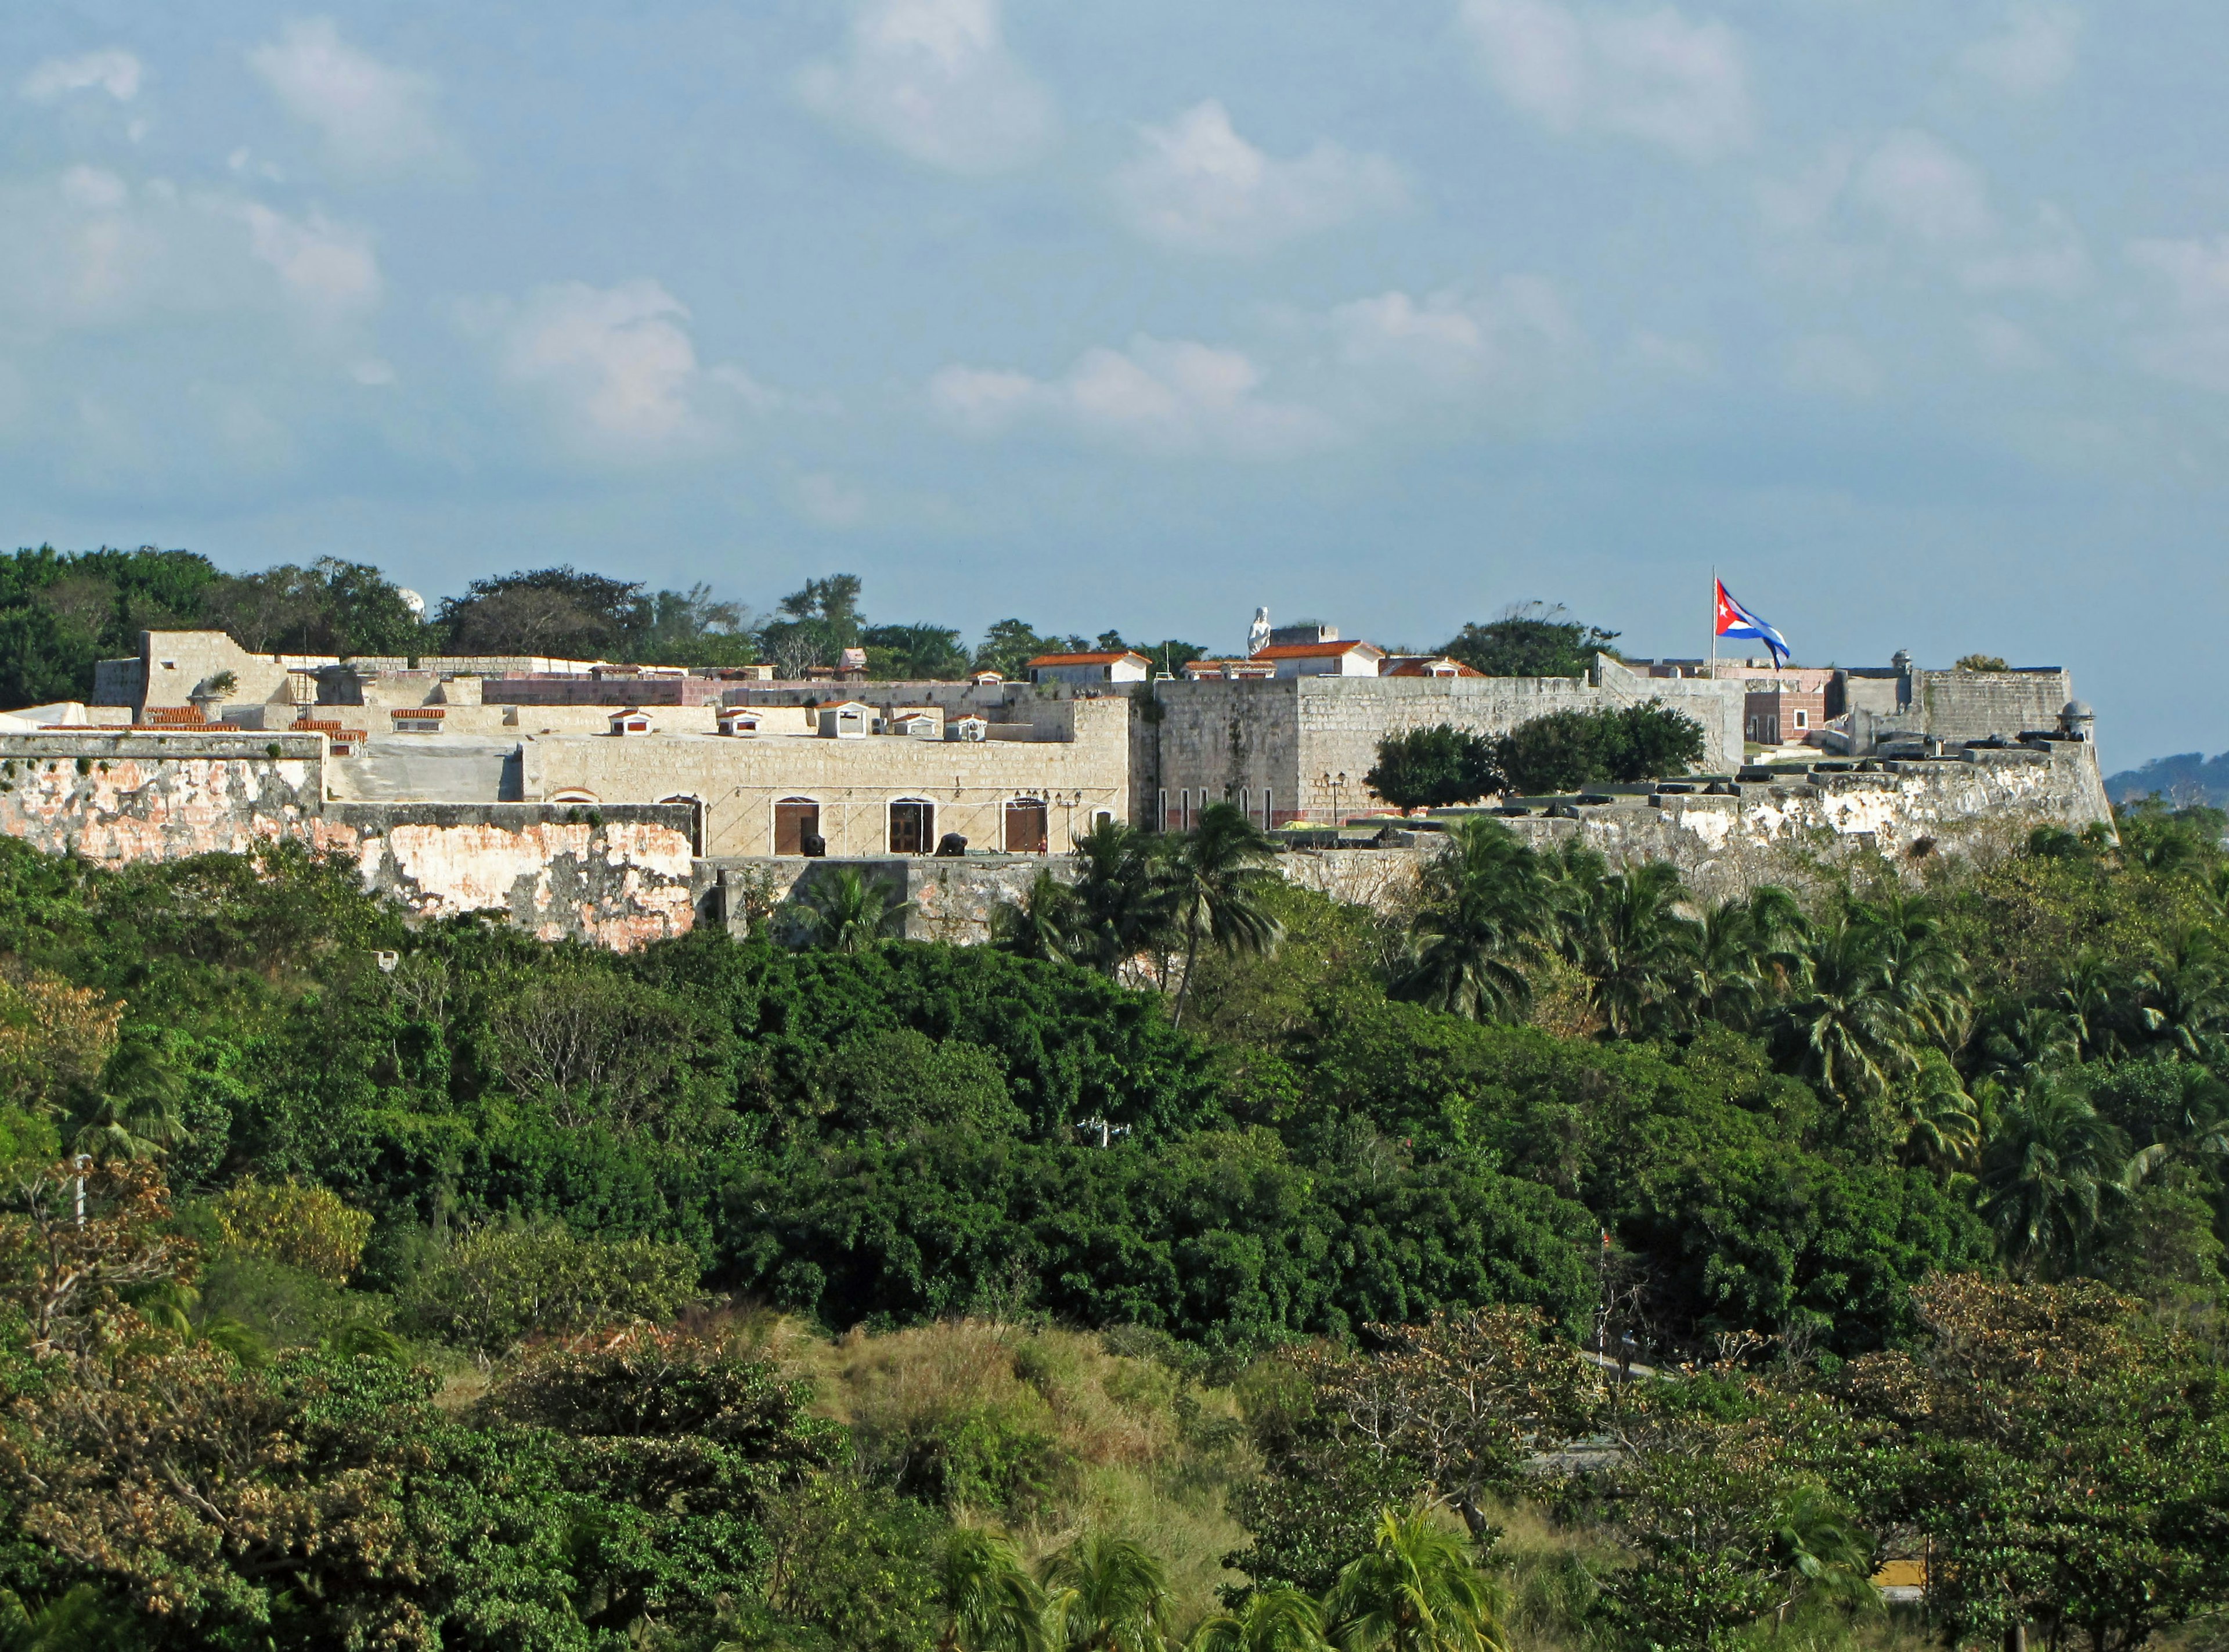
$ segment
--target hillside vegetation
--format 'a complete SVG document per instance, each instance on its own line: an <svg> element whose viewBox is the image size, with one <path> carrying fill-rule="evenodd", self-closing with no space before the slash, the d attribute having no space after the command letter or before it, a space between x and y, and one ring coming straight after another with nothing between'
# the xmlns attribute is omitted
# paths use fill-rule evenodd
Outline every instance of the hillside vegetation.
<svg viewBox="0 0 2229 1652"><path fill-rule="evenodd" d="M541 942L479 918L414 929L338 864L287 849L106 871L0 842L0 1487L9 1643L29 1647L1147 1648L1154 1646L1627 1648L1999 1641L2011 1625L2103 1652L2218 1634L2229 1591L2229 1415L2221 1234L2229 1225L2229 873L2214 813L2129 811L2117 838L2048 831L1982 860L1853 864L1706 909L1661 866L1617 872L1581 852L1536 856L1491 821L1466 825L1406 914L1380 917L1262 877L1263 845L1227 810L1182 840L1108 829L1071 891L1039 891L988 948L887 941L870 890L793 947L703 932L626 955ZM1885 1559L1932 1566L1926 1609L1883 1609L1866 1581Z"/></svg>

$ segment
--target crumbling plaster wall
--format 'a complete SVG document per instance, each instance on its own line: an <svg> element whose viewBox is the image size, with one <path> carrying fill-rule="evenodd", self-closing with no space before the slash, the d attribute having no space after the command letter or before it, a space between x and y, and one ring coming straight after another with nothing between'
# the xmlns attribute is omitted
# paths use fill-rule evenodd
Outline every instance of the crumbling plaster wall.
<svg viewBox="0 0 2229 1652"><path fill-rule="evenodd" d="M421 917L437 918L493 908L544 939L568 936L625 949L691 927L691 811L684 807L621 807L587 811L533 805L335 802L325 797L326 745L321 735L179 736L93 732L0 736L0 830L48 852L74 854L110 866L216 852L242 853L279 840L351 856L369 887L398 898Z"/></svg>
<svg viewBox="0 0 2229 1652"><path fill-rule="evenodd" d="M2057 728L2061 710L2074 697L2071 673L2059 669L1998 672L1917 671L1913 672L1910 702L1898 724L1954 742Z"/></svg>

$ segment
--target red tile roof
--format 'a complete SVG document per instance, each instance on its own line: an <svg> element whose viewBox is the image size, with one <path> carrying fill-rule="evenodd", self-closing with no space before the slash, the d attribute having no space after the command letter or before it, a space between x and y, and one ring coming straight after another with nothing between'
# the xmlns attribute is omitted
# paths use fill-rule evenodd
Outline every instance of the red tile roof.
<svg viewBox="0 0 2229 1652"><path fill-rule="evenodd" d="M395 718L442 718L445 715L445 707L421 706L414 708L395 708L391 714Z"/></svg>
<svg viewBox="0 0 2229 1652"><path fill-rule="evenodd" d="M1250 658L1255 661L1341 657L1359 649L1366 649L1383 657L1384 651L1359 640L1307 644L1271 645L1256 652Z"/></svg>
<svg viewBox="0 0 2229 1652"><path fill-rule="evenodd" d="M182 707L152 707L146 709L138 726L149 727L173 726L198 727L209 726L209 721L198 705L189 705Z"/></svg>
<svg viewBox="0 0 2229 1652"><path fill-rule="evenodd" d="M1147 657L1131 650L1068 653L1050 653L1031 659L1026 664L1030 668L1109 664L1133 659L1146 662Z"/></svg>

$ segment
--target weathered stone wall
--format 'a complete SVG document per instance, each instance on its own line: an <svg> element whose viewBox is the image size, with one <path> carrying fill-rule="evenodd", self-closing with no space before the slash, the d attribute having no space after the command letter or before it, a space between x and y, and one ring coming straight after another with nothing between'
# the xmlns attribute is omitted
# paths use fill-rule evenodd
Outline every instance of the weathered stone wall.
<svg viewBox="0 0 2229 1652"><path fill-rule="evenodd" d="M1325 676L1280 680L1211 679L1153 685L1154 710L1140 704L1140 717L1153 717L1155 763L1140 766L1134 807L1140 820L1153 820L1164 800L1173 820L1188 796L1195 818L1202 799L1243 801L1258 820L1266 787L1272 820L1323 820L1378 805L1362 778L1376 763L1378 745L1386 736L1444 723L1493 736L1551 712L1662 700L1696 718L1705 732L1705 767L1730 770L1741 757L1743 691L1739 682L1650 678L1604 659L1598 669L1599 684L1575 678L1354 678Z"/></svg>
<svg viewBox="0 0 2229 1652"><path fill-rule="evenodd" d="M270 842L292 841L355 858L369 887L395 897L422 917L435 918L494 908L544 939L568 936L623 948L690 929L693 810L683 806L616 806L591 810L544 805L336 802L326 797L324 741L320 735L208 733L187 736L91 731L65 734L0 735L0 830L49 852L75 854L108 866L219 852L245 853Z"/></svg>
<svg viewBox="0 0 2229 1652"><path fill-rule="evenodd" d="M1873 852L1911 864L1930 853L1969 854L2012 845L2039 824L2079 827L2111 819L2091 745L2065 742L2040 749L1977 750L1969 757L1889 762L1843 773L1816 769L1764 783L1742 783L1738 795L1656 794L1579 807L1576 819L1536 814L1505 820L1519 836L1541 850L1575 840L1598 851L1615 865L1668 859L1699 895L1711 901L1738 896L1764 884L1800 884L1855 852ZM1422 865L1442 849L1436 832L1404 833L1397 847L1293 852L1279 858L1288 877L1333 896L1384 910L1398 910Z"/></svg>
<svg viewBox="0 0 2229 1652"><path fill-rule="evenodd" d="M2074 697L2070 672L2055 668L2000 672L1919 670L1912 673L1911 700L1901 723L1951 742L2055 729L2062 709Z"/></svg>
<svg viewBox="0 0 2229 1652"><path fill-rule="evenodd" d="M901 892L912 906L903 931L909 939L978 945L991 939L992 915L999 906L1020 903L1038 876L1048 871L1062 881L1073 880L1076 868L1071 856L968 856L962 859L865 857L809 860L793 858L742 857L698 862L696 887L699 914L741 937L756 917L768 916L778 932L794 927L784 909L792 907L798 897L848 867Z"/></svg>

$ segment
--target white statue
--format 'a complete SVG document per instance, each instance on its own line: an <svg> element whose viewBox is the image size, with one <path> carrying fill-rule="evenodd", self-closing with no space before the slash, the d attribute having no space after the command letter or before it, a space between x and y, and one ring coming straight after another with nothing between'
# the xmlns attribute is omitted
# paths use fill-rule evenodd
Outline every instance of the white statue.
<svg viewBox="0 0 2229 1652"><path fill-rule="evenodd" d="M1249 657L1257 653L1268 645L1271 633L1269 612L1265 606L1257 608L1248 634L1248 653Z"/></svg>

